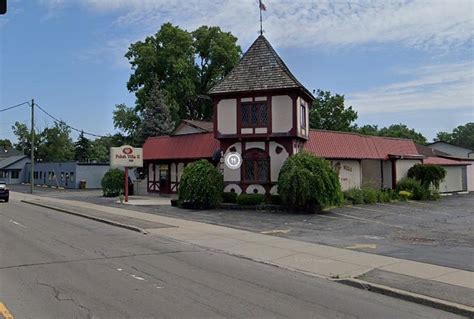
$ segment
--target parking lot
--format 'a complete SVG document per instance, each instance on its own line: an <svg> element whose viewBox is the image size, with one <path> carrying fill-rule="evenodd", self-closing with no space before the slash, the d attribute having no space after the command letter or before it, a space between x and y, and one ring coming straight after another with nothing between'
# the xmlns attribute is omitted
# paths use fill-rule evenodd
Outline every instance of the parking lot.
<svg viewBox="0 0 474 319"><path fill-rule="evenodd" d="M413 260L461 269L474 271L474 193L467 195L459 195L447 196L437 201L409 202L394 202L390 203L336 208L322 214L296 214L277 212L234 210L206 210L202 211L186 210L168 206L127 206L128 209L241 229L304 241L324 244L389 256ZM38 190L37 194L68 199L86 201L98 204L121 207L114 198L103 198L100 191L58 191L46 189ZM13 187L18 191L27 191L27 187Z"/></svg>

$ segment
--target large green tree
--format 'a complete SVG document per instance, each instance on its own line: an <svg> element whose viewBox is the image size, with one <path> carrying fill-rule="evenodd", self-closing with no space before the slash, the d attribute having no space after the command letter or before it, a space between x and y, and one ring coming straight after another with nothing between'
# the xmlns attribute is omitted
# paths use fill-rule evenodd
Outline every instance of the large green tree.
<svg viewBox="0 0 474 319"><path fill-rule="evenodd" d="M12 148L13 146L12 142L8 139L0 139L0 147L7 148Z"/></svg>
<svg viewBox="0 0 474 319"><path fill-rule="evenodd" d="M168 100L164 91L160 90L157 82L156 84L150 91L146 100L144 109L140 113L139 138L141 143L151 136L157 136L169 134L174 130L174 123L171 117L171 112Z"/></svg>
<svg viewBox="0 0 474 319"><path fill-rule="evenodd" d="M316 96L309 114L309 122L310 128L340 131L351 131L354 126L354 122L358 117L357 112L353 110L352 106L346 107L344 103L344 95L340 95L338 94L332 95L330 91L326 91L318 90Z"/></svg>
<svg viewBox="0 0 474 319"><path fill-rule="evenodd" d="M450 143L472 149L474 149L474 122L470 122L466 124L456 127L451 133L445 132L439 132L437 135L436 140Z"/></svg>
<svg viewBox="0 0 474 319"><path fill-rule="evenodd" d="M82 131L79 136L77 141L74 144L74 158L76 161L83 162L88 162L90 158L91 148L91 143L89 139L84 136L84 132Z"/></svg>
<svg viewBox="0 0 474 319"><path fill-rule="evenodd" d="M403 124L393 124L388 127L383 127L385 128L380 129L378 134L379 136L392 137L412 139L415 142L419 144L426 144L427 140L421 133L417 132L413 129L410 128Z"/></svg>
<svg viewBox="0 0 474 319"><path fill-rule="evenodd" d="M118 147L125 144L129 145L133 145L129 138L124 136L120 134L116 134L114 135L110 135L97 138L91 142L91 148L89 160L102 163L109 162L109 155L110 147Z"/></svg>
<svg viewBox="0 0 474 319"><path fill-rule="evenodd" d="M17 139L17 141L14 145L15 149L22 151L26 155L31 157L31 132L27 125L16 121L12 127L13 132ZM35 152L39 151L38 150L38 146L41 142L40 137L41 137L39 133L35 131Z"/></svg>
<svg viewBox="0 0 474 319"><path fill-rule="evenodd" d="M55 122L54 126L45 128L40 134L41 142L38 146L37 160L58 162L69 161L74 160L74 144L70 136L70 129L65 123L61 122Z"/></svg>
<svg viewBox="0 0 474 319"><path fill-rule="evenodd" d="M157 85L166 97L166 102L170 109L172 121L176 123L182 119L210 119L212 115L212 105L206 95L211 87L228 73L238 61L242 52L237 43L237 38L230 33L221 31L219 27L202 26L191 33L169 23L165 23L155 35L147 37L144 41L139 41L130 45L129 49L125 56L130 62L132 70L127 86L130 92L134 92L136 96L136 103L134 107L128 107L122 104L117 105L114 114L114 125L130 135L136 134L141 121L139 112L145 109L150 98L150 91Z"/></svg>
<svg viewBox="0 0 474 319"><path fill-rule="evenodd" d="M369 135L389 137L403 138L410 139L419 144L426 144L427 140L425 136L403 124L393 124L387 127L382 127L384 128L379 129L377 125L366 125L359 127L356 126L353 130L357 132L365 135Z"/></svg>

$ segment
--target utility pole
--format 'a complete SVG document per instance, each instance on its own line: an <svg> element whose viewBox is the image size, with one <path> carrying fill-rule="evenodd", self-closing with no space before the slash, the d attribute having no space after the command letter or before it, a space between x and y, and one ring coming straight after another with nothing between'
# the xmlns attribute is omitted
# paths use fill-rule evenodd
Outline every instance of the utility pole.
<svg viewBox="0 0 474 319"><path fill-rule="evenodd" d="M30 190L31 194L33 194L34 188L34 179L35 153L34 155L35 144L34 119L34 99L32 99L31 104L31 163L30 180L31 186Z"/></svg>

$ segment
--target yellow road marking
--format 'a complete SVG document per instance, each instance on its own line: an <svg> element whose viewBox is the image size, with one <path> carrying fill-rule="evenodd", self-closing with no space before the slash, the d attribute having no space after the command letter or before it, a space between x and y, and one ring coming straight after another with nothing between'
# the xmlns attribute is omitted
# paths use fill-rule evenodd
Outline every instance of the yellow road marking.
<svg viewBox="0 0 474 319"><path fill-rule="evenodd" d="M13 315L11 315L11 314L4 304L0 302L0 313L3 317L5 319L14 319Z"/></svg>
<svg viewBox="0 0 474 319"><path fill-rule="evenodd" d="M376 249L377 245L375 244L356 244L352 246L350 246L344 247L347 249L358 249L365 248Z"/></svg>

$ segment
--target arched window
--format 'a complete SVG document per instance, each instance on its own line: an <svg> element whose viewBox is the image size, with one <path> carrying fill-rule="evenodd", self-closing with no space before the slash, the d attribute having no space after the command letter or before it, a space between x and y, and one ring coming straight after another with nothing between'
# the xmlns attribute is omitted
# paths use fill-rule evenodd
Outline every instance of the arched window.
<svg viewBox="0 0 474 319"><path fill-rule="evenodd" d="M249 183L265 183L269 181L270 175L270 159L268 155L263 150L254 148L255 149L250 149L245 152L243 158L243 181Z"/></svg>

